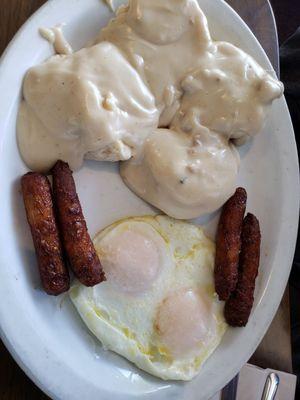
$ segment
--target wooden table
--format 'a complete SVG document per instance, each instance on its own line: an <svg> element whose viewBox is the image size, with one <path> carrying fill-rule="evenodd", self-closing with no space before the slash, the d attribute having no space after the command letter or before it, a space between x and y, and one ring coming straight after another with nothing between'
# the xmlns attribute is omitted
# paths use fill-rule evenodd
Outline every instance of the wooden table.
<svg viewBox="0 0 300 400"><path fill-rule="evenodd" d="M0 341L0 400L46 400L49 398L41 392L31 381L18 366ZM0 55L1 55L8 43L19 28L28 18L36 10L46 1L44 0L0 0Z"/></svg>
<svg viewBox="0 0 300 400"><path fill-rule="evenodd" d="M0 340L0 400L25 400L48 399L26 376L17 365L3 345ZM0 56L14 34L30 15L46 1L44 0L1 0L0 15ZM274 330L277 331L282 328L282 324L287 324L284 328L281 339L278 340L281 344L283 339L288 347L289 339L288 334L285 333L289 331L289 319L287 314L288 306L288 296L286 296L271 330L271 338L267 335L263 342L260 353L256 353L256 362L261 365L268 364L273 354L273 350L270 344L272 340ZM293 32L300 23L300 13L298 0L272 0L272 3L279 15L285 16L280 21L279 25L280 29L279 35L282 41L287 35ZM265 0L227 0L238 12L251 17L252 23L259 24L262 35L268 40L264 27L264 19L269 10L264 6ZM277 360L272 360L279 366L286 362L285 369L288 370L291 368L287 349L281 355L279 352Z"/></svg>

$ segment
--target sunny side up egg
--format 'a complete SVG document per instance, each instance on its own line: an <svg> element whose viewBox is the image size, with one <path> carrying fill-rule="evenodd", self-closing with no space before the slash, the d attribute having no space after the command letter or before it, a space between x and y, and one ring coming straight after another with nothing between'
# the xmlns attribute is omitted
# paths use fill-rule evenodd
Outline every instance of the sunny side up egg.
<svg viewBox="0 0 300 400"><path fill-rule="evenodd" d="M165 216L147 216L130 218L119 221L103 230L96 237L94 242L108 280L92 288L88 288L76 283L70 291L71 299L87 326L105 347L123 356L147 372L163 379L190 380L199 372L201 366L219 344L227 326L223 316L223 303L219 302L214 290L213 272L215 249L214 243L205 236L201 228L186 222L178 221Z"/></svg>

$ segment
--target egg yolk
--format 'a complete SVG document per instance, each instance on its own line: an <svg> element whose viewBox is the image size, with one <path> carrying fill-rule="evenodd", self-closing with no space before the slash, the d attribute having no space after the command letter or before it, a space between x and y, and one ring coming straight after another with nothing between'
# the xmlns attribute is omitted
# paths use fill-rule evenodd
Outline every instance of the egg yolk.
<svg viewBox="0 0 300 400"><path fill-rule="evenodd" d="M152 240L138 232L131 230L126 230L111 238L107 244L102 249L101 261L108 281L126 292L141 293L149 289L157 277L160 269L160 261L159 252L156 243Z"/></svg>
<svg viewBox="0 0 300 400"><path fill-rule="evenodd" d="M195 349L199 348L200 345L204 345L215 329L215 323L211 320L209 306L206 302L204 297L197 292L191 289L184 289L172 294L163 301L159 308L156 320L156 329L161 341L168 349L174 357L179 357L191 352Z"/></svg>

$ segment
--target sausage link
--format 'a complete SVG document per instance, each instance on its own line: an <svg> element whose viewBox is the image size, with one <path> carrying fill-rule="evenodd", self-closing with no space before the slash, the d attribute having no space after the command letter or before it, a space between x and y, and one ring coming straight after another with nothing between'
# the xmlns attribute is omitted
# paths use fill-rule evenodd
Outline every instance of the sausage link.
<svg viewBox="0 0 300 400"><path fill-rule="evenodd" d="M50 182L46 176L36 173L31 172L23 176L21 180L22 191L28 222L30 226L39 268L41 280L45 291L50 295L58 295L68 290L70 286L70 281L69 274L63 259L63 252L58 229L55 217L52 198Z"/></svg>
<svg viewBox="0 0 300 400"><path fill-rule="evenodd" d="M241 235L242 225L246 207L247 197L246 189L238 188L235 193L225 204L222 211L217 231L216 246L215 271L214 270L215 280L215 288L220 300L226 301L236 286L238 277L238 264L241 245Z"/></svg>
<svg viewBox="0 0 300 400"><path fill-rule="evenodd" d="M243 222L242 237L242 242L240 258L239 270L237 287L225 305L225 318L229 325L236 327L246 326L250 315L254 300L255 281L258 273L260 254L260 250L261 238L259 222L255 216L251 214L248 214Z"/></svg>
<svg viewBox="0 0 300 400"><path fill-rule="evenodd" d="M59 160L52 169L53 181L53 190L54 198L57 208L58 218L65 250L72 269L74 273L81 283L87 286L93 286L105 280L104 273L99 259L89 235L78 196L76 190L76 188L72 173L67 163Z"/></svg>

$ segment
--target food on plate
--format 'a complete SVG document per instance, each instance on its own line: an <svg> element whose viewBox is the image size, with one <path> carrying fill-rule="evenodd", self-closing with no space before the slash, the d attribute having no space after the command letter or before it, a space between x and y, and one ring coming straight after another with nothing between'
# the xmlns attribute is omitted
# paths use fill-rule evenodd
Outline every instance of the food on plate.
<svg viewBox="0 0 300 400"><path fill-rule="evenodd" d="M114 12L114 7L115 9L114 4L114 0L103 0L104 2L105 3L106 3L110 10Z"/></svg>
<svg viewBox="0 0 300 400"><path fill-rule="evenodd" d="M206 18L196 0L130 0L128 5L120 7L115 18L101 31L95 41L85 48L72 54L55 56L38 66L31 68L26 75L23 88L24 98L20 108L18 122L18 142L23 159L30 168L41 171L47 170L58 158L70 163L71 168L80 168L84 158L96 160L121 161L121 175L125 183L137 194L169 215L180 219L193 218L216 210L233 194L239 167L239 156L235 147L261 131L272 101L283 94L283 85L268 73L249 55L230 43L212 40Z"/></svg>
<svg viewBox="0 0 300 400"><path fill-rule="evenodd" d="M216 248L215 269L214 273L215 277L215 287L220 300L224 301L228 299L231 293L235 290L238 278L238 267L241 244L241 235L244 216L246 208L247 196L246 190L242 188L238 188L235 193L226 203L223 207L218 226L216 240Z"/></svg>
<svg viewBox="0 0 300 400"><path fill-rule="evenodd" d="M260 250L261 238L259 222L253 214L248 213L246 217L244 218L246 208L247 194L244 188L238 188L233 196L227 201L222 210L218 226L216 240L216 251L214 277L215 279L215 288L220 300L226 301L224 312L227 323L232 326L246 326L250 315L254 300L255 282L258 272L260 257Z"/></svg>
<svg viewBox="0 0 300 400"><path fill-rule="evenodd" d="M249 213L244 219L241 238L242 242L239 265L238 280L236 288L227 301L224 310L225 318L229 325L238 327L245 326L247 323L250 315L254 300L255 281L258 273L260 254L260 248L261 238L259 222L255 216Z"/></svg>
<svg viewBox="0 0 300 400"><path fill-rule="evenodd" d="M87 286L93 286L105 280L105 276L100 261L88 232L86 224L81 207L72 173L67 163L58 160L52 170L53 180L53 195L50 183L46 176L36 172L31 172L24 175L21 182L23 197L29 225L31 229L43 286L46 292L51 295L58 295L69 290L70 284L69 274L64 261L65 254L74 273L80 282Z"/></svg>
<svg viewBox="0 0 300 400"><path fill-rule="evenodd" d="M30 226L35 249L42 284L45 291L50 295L58 295L69 290L70 282L69 274L64 261L62 245L60 239L57 223L55 216L50 183L47 177L38 173L30 172L23 176L21 180L22 191L28 222Z"/></svg>
<svg viewBox="0 0 300 400"><path fill-rule="evenodd" d="M227 327L223 313L224 303L220 302L215 294L213 272L215 248L214 243L206 237L200 227L164 216L148 216L123 219L106 228L97 235L94 242L98 254L101 259L107 280L91 289L78 284L73 285L70 291L70 297L87 326L106 348L114 351L125 357L142 369L163 379L190 380L198 373L203 363L218 346Z"/></svg>
<svg viewBox="0 0 300 400"><path fill-rule="evenodd" d="M67 163L58 161L52 169L53 183L53 195L57 211L57 214L63 243L67 258L75 275L81 283L87 286L93 286L105 280L104 273L100 261L88 232L86 223L83 214L72 173Z"/></svg>
<svg viewBox="0 0 300 400"><path fill-rule="evenodd" d="M56 55L44 63L29 70L25 78L23 88L24 99L20 108L17 127L19 147L24 160L31 169L39 171L48 171L59 158L67 162L72 169L77 169L82 165L84 157L89 159L113 161L126 160L132 156L134 150L141 145L149 130L158 123L158 113L153 95L138 73L131 65L117 47L110 43L104 42L96 46L85 48L70 55Z"/></svg>
<svg viewBox="0 0 300 400"><path fill-rule="evenodd" d="M49 41L53 46L57 54L65 54L65 55L74 53L72 48L65 38L63 32L62 27L63 29L63 25L61 24L49 29L50 28L40 28L39 31L40 35L45 39Z"/></svg>
<svg viewBox="0 0 300 400"><path fill-rule="evenodd" d="M239 156L233 145L229 143L224 137L203 130L201 137L195 137L167 129L156 129L146 140L140 158L123 163L121 167L121 175L125 183L135 191L140 197L145 198L153 205L174 217L188 219L211 212L219 208L228 198L232 193L232 188L235 187L239 163Z"/></svg>

